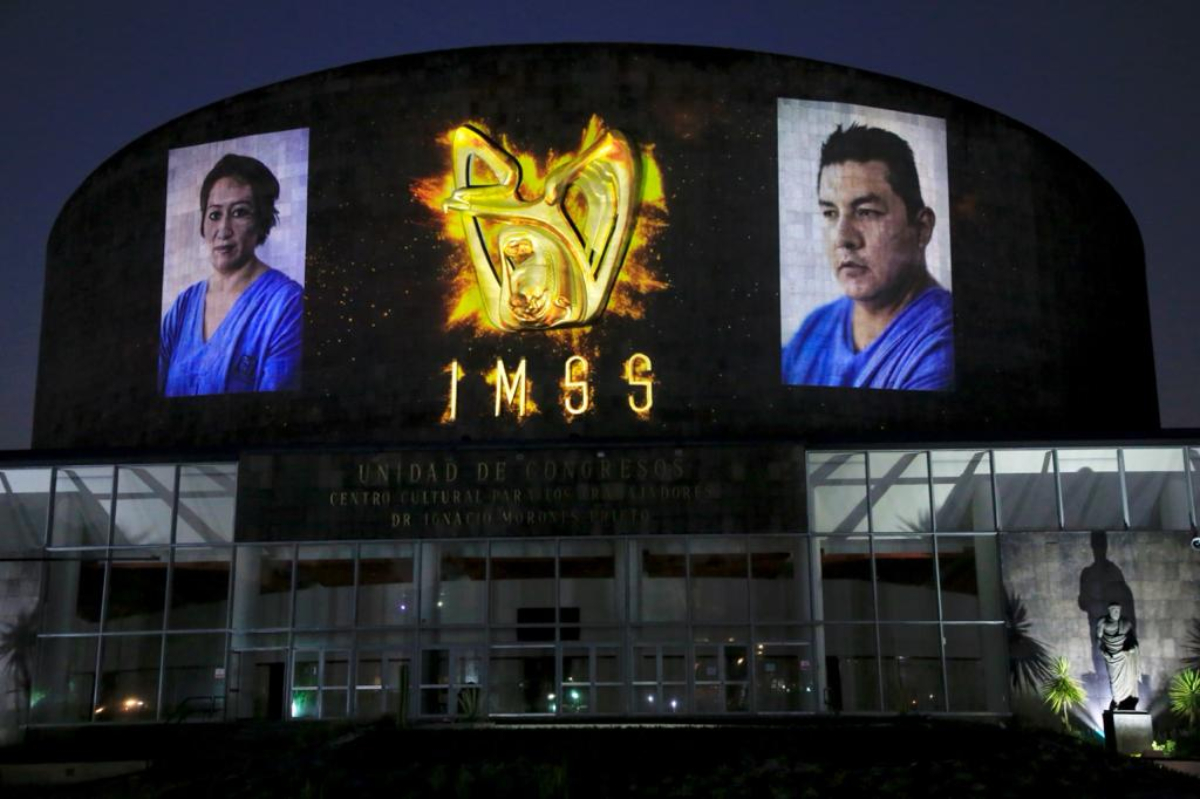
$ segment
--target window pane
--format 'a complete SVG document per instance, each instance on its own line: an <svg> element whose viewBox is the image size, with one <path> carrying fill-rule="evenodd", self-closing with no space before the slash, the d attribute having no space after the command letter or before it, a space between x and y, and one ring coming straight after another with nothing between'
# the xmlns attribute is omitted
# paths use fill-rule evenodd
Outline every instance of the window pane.
<svg viewBox="0 0 1200 799"><path fill-rule="evenodd" d="M247 546L237 548L236 579L234 594L233 625L235 629L255 629L288 627L291 623L291 590L293 549L289 546Z"/></svg>
<svg viewBox="0 0 1200 799"><path fill-rule="evenodd" d="M773 537L749 539L752 603L752 617L755 622L808 620L812 617L809 589L809 554L810 539L806 537L785 538Z"/></svg>
<svg viewBox="0 0 1200 799"><path fill-rule="evenodd" d="M156 714L159 668L162 640L161 635L148 636L107 636L102 639L102 672L95 716L96 721L118 722L155 720Z"/></svg>
<svg viewBox="0 0 1200 799"><path fill-rule="evenodd" d="M412 646L414 637L411 631L388 630L390 631L358 631L357 636L358 645L363 649L406 649Z"/></svg>
<svg viewBox="0 0 1200 799"><path fill-rule="evenodd" d="M748 611L748 563L743 540L730 538L692 538L690 544L690 565L692 580L692 601L693 619L698 621L741 622L746 620Z"/></svg>
<svg viewBox="0 0 1200 799"><path fill-rule="evenodd" d="M93 693L95 686L96 648L98 639L93 637L77 638L38 638L38 667L33 674L33 689L31 693L31 722L36 723L77 723L90 721L92 717Z"/></svg>
<svg viewBox="0 0 1200 799"><path fill-rule="evenodd" d="M1137 530L1190 530L1186 477L1184 473L1183 450L1178 447L1155 449L1124 449L1123 453L1131 528Z"/></svg>
<svg viewBox="0 0 1200 799"><path fill-rule="evenodd" d="M316 651L298 651L293 654L293 688L317 688L319 682L320 660L320 653Z"/></svg>
<svg viewBox="0 0 1200 799"><path fill-rule="evenodd" d="M595 682L600 683L611 683L616 684L623 682L622 669L622 658L619 650L612 648L596 648L595 653Z"/></svg>
<svg viewBox="0 0 1200 799"><path fill-rule="evenodd" d="M935 624L923 625L880 624L880 635L884 689L884 710L891 712L944 712L944 692L942 676L939 627Z"/></svg>
<svg viewBox="0 0 1200 799"><path fill-rule="evenodd" d="M1001 713L1009 712L1007 686L1005 628L1000 625L979 626L975 625L947 625L944 629L951 712L978 712Z"/></svg>
<svg viewBox="0 0 1200 799"><path fill-rule="evenodd" d="M820 551L820 578L823 618L833 620L874 620L874 609L869 542L866 537L818 538Z"/></svg>
<svg viewBox="0 0 1200 799"><path fill-rule="evenodd" d="M618 568L624 561L617 556L625 543L614 541L585 541L563 540L560 551L560 608L575 608L581 624L618 623L624 616L624 570Z"/></svg>
<svg viewBox="0 0 1200 799"><path fill-rule="evenodd" d="M109 523L111 507L113 470L111 466L60 467L56 473L53 529L51 540L52 546L102 546L108 543Z"/></svg>
<svg viewBox="0 0 1200 799"><path fill-rule="evenodd" d="M44 543L50 490L50 469L0 469L0 553L21 554L39 549Z"/></svg>
<svg viewBox="0 0 1200 799"><path fill-rule="evenodd" d="M360 626L384 626L412 624L416 617L413 548L412 544L363 544L360 553L358 612Z"/></svg>
<svg viewBox="0 0 1200 799"><path fill-rule="evenodd" d="M879 686L874 625L826 625L817 632L824 636L827 685L827 710L835 712L878 712L880 708Z"/></svg>
<svg viewBox="0 0 1200 799"><path fill-rule="evenodd" d="M928 461L924 452L870 452L869 457L871 487L873 532L926 532L931 530L930 495Z"/></svg>
<svg viewBox="0 0 1200 799"><path fill-rule="evenodd" d="M1062 449L1057 453L1063 496L1064 524L1067 529L1083 530L1102 529L1124 529L1124 519L1117 451L1113 449Z"/></svg>
<svg viewBox="0 0 1200 799"><path fill-rule="evenodd" d="M167 635L163 693L163 718L169 721L208 721L223 719L225 686L224 671L225 634L220 634Z"/></svg>
<svg viewBox="0 0 1200 799"><path fill-rule="evenodd" d="M488 632L486 628L468 627L452 627L443 629L433 628L425 628L422 632L420 639L420 646L459 644L479 644L486 643L488 639Z"/></svg>
<svg viewBox="0 0 1200 799"><path fill-rule="evenodd" d="M808 453L808 470L810 529L814 532L846 533L867 531L866 492L866 469L864 453Z"/></svg>
<svg viewBox="0 0 1200 799"><path fill-rule="evenodd" d="M347 650L352 646L353 638L353 631L324 630L326 631L296 631L293 638L294 648L306 650Z"/></svg>
<svg viewBox="0 0 1200 799"><path fill-rule="evenodd" d="M934 451L931 455L931 465L934 487L934 504L938 531L994 531L995 525L991 475L991 461L987 451Z"/></svg>
<svg viewBox="0 0 1200 799"><path fill-rule="evenodd" d="M432 542L422 544L421 567L421 623L482 623L485 619L487 598L486 569L486 544L477 542L466 543L452 542Z"/></svg>
<svg viewBox="0 0 1200 799"><path fill-rule="evenodd" d="M1059 530L1057 496L1052 450L996 450L995 455L996 481L1001 513L1001 529L1008 531Z"/></svg>
<svg viewBox="0 0 1200 799"><path fill-rule="evenodd" d="M635 582L631 599L631 611L635 619L643 621L685 621L687 617L686 592L686 557L684 540L642 539L632 542L631 552L635 560L634 572Z"/></svg>
<svg viewBox="0 0 1200 799"><path fill-rule="evenodd" d="M206 548L176 548L175 555L169 625L171 629L223 629L227 623L229 572L233 550L229 548L210 549Z"/></svg>
<svg viewBox="0 0 1200 799"><path fill-rule="evenodd" d="M168 549L148 548L133 550L114 550L109 568L109 588L105 631L149 631L162 629L168 565Z"/></svg>
<svg viewBox="0 0 1200 799"><path fill-rule="evenodd" d="M1200 448L1189 447L1187 451L1188 465L1188 469L1191 474L1192 489L1193 493L1192 498L1192 510L1194 514L1194 518L1200 521Z"/></svg>
<svg viewBox="0 0 1200 799"><path fill-rule="evenodd" d="M497 542L492 543L491 556L491 618L494 623L509 624L554 624L556 619L555 576L555 543L545 541L525 541Z"/></svg>
<svg viewBox="0 0 1200 799"><path fill-rule="evenodd" d="M933 557L932 536L877 536L874 539L880 620L938 620L936 581Z"/></svg>
<svg viewBox="0 0 1200 799"><path fill-rule="evenodd" d="M324 654L325 660L322 678L322 688L347 688L349 679L349 656L347 652L332 652L326 651Z"/></svg>
<svg viewBox="0 0 1200 799"><path fill-rule="evenodd" d="M295 626L300 627L350 627L353 622L354 577L354 552L352 546L300 546L296 576Z"/></svg>
<svg viewBox="0 0 1200 799"><path fill-rule="evenodd" d="M639 643L678 643L682 644L691 639L686 627L682 625L672 625L654 624L652 625L632 626L628 629L632 640Z"/></svg>
<svg viewBox="0 0 1200 799"><path fill-rule="evenodd" d="M997 540L995 536L939 536L937 542L942 591L943 619L953 621L998 620L1003 619L1003 599L997 552Z"/></svg>
<svg viewBox="0 0 1200 799"><path fill-rule="evenodd" d="M77 553L75 557L68 559L56 559L48 562L47 581L46 604L43 619L43 630L48 633L93 632L98 630L105 572L103 556L98 553Z"/></svg>
<svg viewBox="0 0 1200 799"><path fill-rule="evenodd" d="M174 465L119 467L117 473L117 495L113 545L132 544L166 544L170 542L170 529L174 487Z"/></svg>
<svg viewBox="0 0 1200 799"><path fill-rule="evenodd" d="M176 534L176 540L180 543L229 543L233 541L233 534L237 468L236 464L205 464L201 465L184 465L180 467L179 507Z"/></svg>
<svg viewBox="0 0 1200 799"><path fill-rule="evenodd" d="M321 717L325 719L335 719L348 717L348 709L349 691L345 689L322 689Z"/></svg>

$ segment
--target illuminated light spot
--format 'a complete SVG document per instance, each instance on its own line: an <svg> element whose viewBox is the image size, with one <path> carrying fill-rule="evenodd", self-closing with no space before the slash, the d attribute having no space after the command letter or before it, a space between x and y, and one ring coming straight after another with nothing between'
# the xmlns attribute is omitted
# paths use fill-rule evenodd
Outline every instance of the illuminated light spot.
<svg viewBox="0 0 1200 799"><path fill-rule="evenodd" d="M627 384L631 387L631 391L627 398L629 408L644 419L648 418L654 404L652 365L651 359L643 353L633 353L625 363L623 376ZM635 397L634 389L641 389L642 395L640 399Z"/></svg>
<svg viewBox="0 0 1200 799"><path fill-rule="evenodd" d="M569 421L582 414L586 413L591 407L590 396L591 389L589 381L589 361L585 358L577 354L568 358L564 365L564 377L560 383L563 407Z"/></svg>

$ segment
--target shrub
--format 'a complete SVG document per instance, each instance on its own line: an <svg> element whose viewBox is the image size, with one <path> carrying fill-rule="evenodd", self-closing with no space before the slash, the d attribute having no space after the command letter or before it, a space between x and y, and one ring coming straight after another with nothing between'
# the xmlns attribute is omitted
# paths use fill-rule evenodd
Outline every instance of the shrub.
<svg viewBox="0 0 1200 799"><path fill-rule="evenodd" d="M1193 669L1187 669L1175 676L1171 682L1169 689L1169 695L1172 711L1186 719L1190 730L1195 728L1197 719L1200 715L1200 671Z"/></svg>
<svg viewBox="0 0 1200 799"><path fill-rule="evenodd" d="M1156 741L1152 741L1152 749L1156 752L1161 752L1164 756L1169 758L1174 756L1176 752L1176 742L1171 739L1167 739L1161 744Z"/></svg>
<svg viewBox="0 0 1200 799"><path fill-rule="evenodd" d="M1050 678L1043 687L1043 699L1051 708L1055 714L1060 715L1065 729L1070 730L1069 713L1086 702L1086 693L1079 682L1071 676L1069 664L1065 657L1058 657L1054 662Z"/></svg>

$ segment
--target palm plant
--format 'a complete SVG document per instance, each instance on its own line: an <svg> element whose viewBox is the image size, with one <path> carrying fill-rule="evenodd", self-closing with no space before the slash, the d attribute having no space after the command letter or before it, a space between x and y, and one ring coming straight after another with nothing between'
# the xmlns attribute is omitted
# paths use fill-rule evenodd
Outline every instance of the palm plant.
<svg viewBox="0 0 1200 799"><path fill-rule="evenodd" d="M1054 660L1050 678L1043 687L1043 698L1056 715L1060 715L1065 729L1070 730L1069 712L1083 705L1087 697L1082 685L1071 675L1068 660L1063 656Z"/></svg>
<svg viewBox="0 0 1200 799"><path fill-rule="evenodd" d="M1190 623L1190 627L1188 639L1184 647L1187 653L1184 659L1189 668L1196 669L1200 669L1200 618L1193 618Z"/></svg>
<svg viewBox="0 0 1200 799"><path fill-rule="evenodd" d="M1034 692L1051 678L1053 672L1051 655L1045 645L1033 635L1033 624L1023 600L1016 593L1006 593L1005 602L1006 629L1008 641L1010 678L1013 688L1024 689Z"/></svg>
<svg viewBox="0 0 1200 799"><path fill-rule="evenodd" d="M28 700L31 686L32 660L37 641L38 622L39 610L35 607L19 615L14 622L0 628L0 662L4 662L4 671L11 677L14 708L17 712L18 724L21 720L21 714Z"/></svg>
<svg viewBox="0 0 1200 799"><path fill-rule="evenodd" d="M1188 669L1181 672L1173 678L1169 687L1169 695L1172 711L1186 719L1189 728L1194 729L1198 718L1200 718L1200 671L1193 669Z"/></svg>

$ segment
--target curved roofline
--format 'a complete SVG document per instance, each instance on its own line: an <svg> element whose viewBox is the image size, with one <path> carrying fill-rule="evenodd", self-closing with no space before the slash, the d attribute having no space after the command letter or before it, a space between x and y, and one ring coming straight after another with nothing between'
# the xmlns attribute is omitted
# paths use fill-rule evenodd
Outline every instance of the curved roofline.
<svg viewBox="0 0 1200 799"><path fill-rule="evenodd" d="M431 57L461 52L509 51L520 49L565 47L574 45L590 48L640 48L698 53L711 52L803 62L855 72L875 80L881 80L918 88L956 103L992 114L1062 150L1085 167L1113 192L1136 225L1136 217L1122 195L1100 171L1085 159L1057 140L1029 124L1007 114L975 101L926 84L838 62L825 61L775 52L716 46L643 42L583 42L563 41L519 44L481 45L414 52L364 60L313 71L229 95L170 118L117 149L90 171L65 200L56 217L47 241L52 238L62 213L75 199L82 188L111 162L164 129L177 124L196 114L204 112L219 104L235 101L258 92L282 87L318 76L345 70L357 70L384 63ZM1139 244L1143 243L1139 226Z"/></svg>

